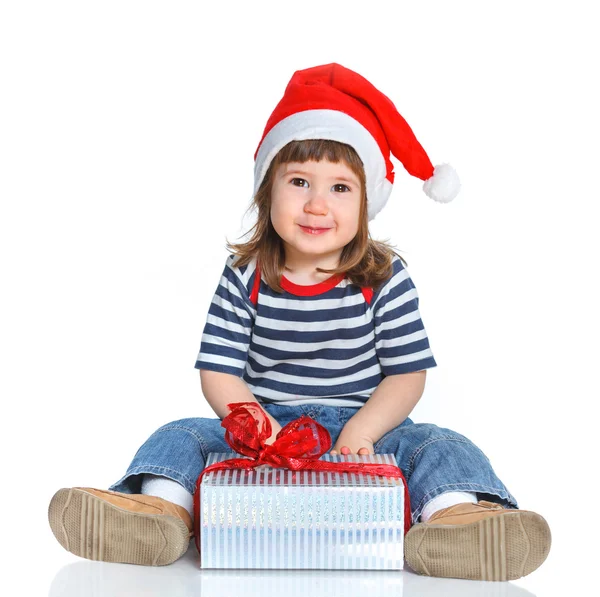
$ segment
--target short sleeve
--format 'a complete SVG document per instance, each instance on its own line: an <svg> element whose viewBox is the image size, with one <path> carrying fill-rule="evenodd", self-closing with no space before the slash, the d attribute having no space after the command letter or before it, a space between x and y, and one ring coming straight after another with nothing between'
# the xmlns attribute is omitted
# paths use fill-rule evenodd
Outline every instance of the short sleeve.
<svg viewBox="0 0 600 597"><path fill-rule="evenodd" d="M419 310L419 300L416 288L408 272L398 257L393 258L393 275L374 296L372 301L375 329L375 348L384 376L414 372L437 366L430 347L428 337Z"/></svg>
<svg viewBox="0 0 600 597"><path fill-rule="evenodd" d="M255 310L250 300L248 290L248 265L241 269L234 265L236 255L230 255L227 259L222 275L210 306L202 336L200 350L196 359L195 368L228 373L241 377L244 373L255 315Z"/></svg>

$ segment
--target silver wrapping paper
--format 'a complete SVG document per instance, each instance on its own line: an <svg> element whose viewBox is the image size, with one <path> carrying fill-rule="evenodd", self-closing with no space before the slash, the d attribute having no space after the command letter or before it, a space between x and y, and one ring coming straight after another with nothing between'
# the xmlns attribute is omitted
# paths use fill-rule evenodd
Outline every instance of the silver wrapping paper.
<svg viewBox="0 0 600 597"><path fill-rule="evenodd" d="M205 475L200 488L201 512L200 560L202 568L287 569L328 569L399 570L403 569L404 487L401 480L369 475L279 469L264 465L252 471L230 470L211 472ZM335 462L350 461L397 465L393 455L325 455L320 460ZM234 452L209 454L206 465L241 456Z"/></svg>

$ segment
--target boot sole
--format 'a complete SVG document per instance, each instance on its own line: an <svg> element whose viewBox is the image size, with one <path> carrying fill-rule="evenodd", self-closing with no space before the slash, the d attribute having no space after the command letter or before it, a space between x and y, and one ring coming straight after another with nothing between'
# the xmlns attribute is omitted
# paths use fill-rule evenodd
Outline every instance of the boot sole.
<svg viewBox="0 0 600 597"><path fill-rule="evenodd" d="M430 576L491 581L508 581L523 577L535 570L544 562L550 550L551 534L546 520L535 512L508 512L488 517L476 522L460 525L430 525L421 523L414 526L405 537L405 556L408 564L416 573Z"/></svg>
<svg viewBox="0 0 600 597"><path fill-rule="evenodd" d="M189 545L189 531L184 522L176 517L160 514L148 514L129 511L118 507L96 496L75 488L59 490L51 500L48 512L50 526L55 537L64 548L75 555L92 560L154 566L169 565L185 554Z"/></svg>

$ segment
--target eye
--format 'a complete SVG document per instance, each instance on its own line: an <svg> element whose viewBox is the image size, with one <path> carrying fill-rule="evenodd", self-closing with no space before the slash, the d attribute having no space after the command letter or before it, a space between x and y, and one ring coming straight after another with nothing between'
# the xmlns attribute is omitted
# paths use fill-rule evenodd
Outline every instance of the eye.
<svg viewBox="0 0 600 597"><path fill-rule="evenodd" d="M304 183L306 183L306 185L308 185L307 181L301 178L293 178L290 182L295 186L305 187ZM297 183L299 182L300 184Z"/></svg>
<svg viewBox="0 0 600 597"><path fill-rule="evenodd" d="M347 185L341 184L337 184L333 186L336 192L348 192L351 190L350 189Z"/></svg>

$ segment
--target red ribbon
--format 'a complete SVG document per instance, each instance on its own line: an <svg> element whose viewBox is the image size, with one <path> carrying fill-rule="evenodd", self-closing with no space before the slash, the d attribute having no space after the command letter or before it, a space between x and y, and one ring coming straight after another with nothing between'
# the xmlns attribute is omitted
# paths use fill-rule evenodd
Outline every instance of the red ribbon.
<svg viewBox="0 0 600 597"><path fill-rule="evenodd" d="M405 534L409 530L411 523L410 500L406 481L399 467L393 465L356 462L330 462L317 459L331 448L331 438L328 430L310 417L304 415L289 423L280 430L272 444L265 443L272 435L271 423L259 404L254 402L239 402L228 404L231 411L222 421L221 426L226 429L225 440L234 450L248 458L234 458L212 464L204 469L197 479L194 497L194 526L196 547L200 553L200 487L203 476L210 471L230 469L240 469L251 470L263 464L276 468L286 468L293 471L308 470L334 472L345 472L376 475L391 478L401 478L404 484L404 510Z"/></svg>

